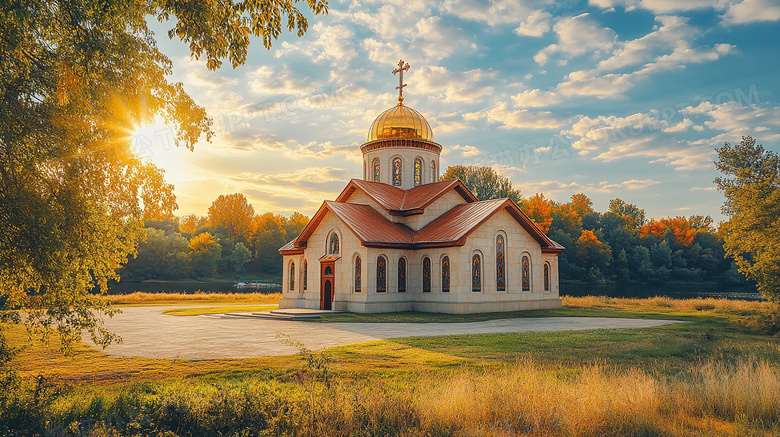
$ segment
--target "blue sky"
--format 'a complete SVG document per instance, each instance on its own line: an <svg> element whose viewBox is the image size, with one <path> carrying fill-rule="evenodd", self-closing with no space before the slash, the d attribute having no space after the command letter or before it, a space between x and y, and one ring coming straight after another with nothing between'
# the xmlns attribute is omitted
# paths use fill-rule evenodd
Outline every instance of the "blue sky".
<svg viewBox="0 0 780 437"><path fill-rule="evenodd" d="M451 0L439 2L389 0L384 2L331 2L329 16L311 18L309 31L302 39L286 34L268 52L255 40L246 65L209 72L202 61L192 59L183 43L165 37L169 24L152 24L162 50L174 61L173 81L181 81L188 92L213 117L216 136L211 144L201 141L192 152L169 145L170 132L163 126L142 127L133 138L136 150L165 169L168 180L175 184L181 214L205 215L210 204L219 194L244 193L259 213L272 212L287 215L297 210L310 216L325 199L334 199L349 180L363 176L360 149L373 118L396 103L397 78L391 72L401 58L412 66L405 77L404 103L422 113L433 127L434 139L443 146L442 169L457 164L494 166L528 197L538 192L561 203L579 191L589 195L598 211L607 210L609 200L618 197L645 209L648 217L705 214L721 220L722 195L714 189L716 148L750 134L768 149L780 152L780 3L776 0L715 1L691 0L597 0L588 2Z"/></svg>

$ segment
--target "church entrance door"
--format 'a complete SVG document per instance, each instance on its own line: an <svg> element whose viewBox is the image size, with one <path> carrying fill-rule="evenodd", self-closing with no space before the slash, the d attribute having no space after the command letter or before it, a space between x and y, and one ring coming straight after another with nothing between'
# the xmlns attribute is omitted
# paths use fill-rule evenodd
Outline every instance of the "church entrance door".
<svg viewBox="0 0 780 437"><path fill-rule="evenodd" d="M331 310L334 294L335 272L335 262L323 262L321 265L321 286L320 288L321 292L320 309L325 310Z"/></svg>

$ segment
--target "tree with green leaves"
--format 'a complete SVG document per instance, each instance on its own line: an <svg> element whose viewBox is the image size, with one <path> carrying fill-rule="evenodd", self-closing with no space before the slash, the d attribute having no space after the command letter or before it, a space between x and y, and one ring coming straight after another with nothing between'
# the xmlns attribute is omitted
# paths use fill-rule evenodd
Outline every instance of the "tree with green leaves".
<svg viewBox="0 0 780 437"><path fill-rule="evenodd" d="M239 242L235 246L230 256L231 260L233 264L233 269L235 273L241 273L244 271L245 265L251 258L251 253L249 250L243 243Z"/></svg>
<svg viewBox="0 0 780 437"><path fill-rule="evenodd" d="M509 197L518 204L521 200L521 194L519 190L513 189L511 182L505 176L499 175L496 171L489 167L469 166L462 166L461 165L448 167L441 179L442 181L449 180L458 179L480 200L486 200Z"/></svg>
<svg viewBox="0 0 780 437"><path fill-rule="evenodd" d="M176 207L172 186L164 182L163 171L134 155L130 141L132 132L142 123L163 120L174 129L176 144L191 148L202 137L211 138L211 119L184 91L182 84L169 82L173 64L158 48L146 21L153 18L172 26L167 34L188 44L194 58L204 57L208 69L217 69L226 57L234 68L245 61L251 36L258 36L267 48L286 29L302 35L308 28L307 17L296 6L297 0L257 0L179 2L167 0L96 1L92 0L12 0L3 3L0 24L3 41L0 47L0 252L0 316L15 316L15 308L27 311L26 322L33 333L46 335L57 328L65 346L80 339L82 330L88 330L97 344L107 345L115 338L101 327L100 312L111 315L112 309L90 292L96 286L103 290L144 236L143 219L166 219ZM315 14L327 13L325 0L305 0L305 6Z"/></svg>
<svg viewBox="0 0 780 437"><path fill-rule="evenodd" d="M759 290L765 297L780 298L780 155L765 149L749 136L745 136L739 144L726 144L717 150L718 156L715 167L726 176L716 178L715 183L727 198L721 210L731 218L721 225L720 233L724 241L725 254L734 259L739 269L748 279L755 280Z"/></svg>

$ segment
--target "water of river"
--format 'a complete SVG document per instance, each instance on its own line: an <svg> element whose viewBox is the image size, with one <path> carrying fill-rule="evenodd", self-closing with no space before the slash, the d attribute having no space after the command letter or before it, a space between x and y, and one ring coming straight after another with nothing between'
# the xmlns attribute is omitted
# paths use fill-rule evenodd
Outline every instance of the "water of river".
<svg viewBox="0 0 780 437"><path fill-rule="evenodd" d="M709 297L720 298L757 300L762 298L753 285L709 284L600 284L578 283L561 283L561 295L581 296L594 295L600 295L612 297L629 297L642 298L660 296L685 299L698 297L705 298Z"/></svg>
<svg viewBox="0 0 780 437"><path fill-rule="evenodd" d="M200 282L196 281L188 282L166 282L146 282L136 283L124 282L114 283L109 285L109 294L117 295L122 294L127 294L135 292L160 293L178 293L191 294L199 292L229 293L244 292L248 293L255 292L270 293L281 292L281 286L261 289L247 288L237 289L236 285L233 281L210 282Z"/></svg>

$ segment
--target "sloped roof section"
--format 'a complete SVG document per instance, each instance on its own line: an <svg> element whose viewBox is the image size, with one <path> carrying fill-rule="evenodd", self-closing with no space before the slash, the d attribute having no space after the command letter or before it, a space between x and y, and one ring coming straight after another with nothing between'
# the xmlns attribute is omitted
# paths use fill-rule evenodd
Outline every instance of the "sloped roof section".
<svg viewBox="0 0 780 437"><path fill-rule="evenodd" d="M325 201L298 238L282 247L279 251L284 254L302 253L308 240L328 211L333 213L359 238L363 246L414 249L429 247L446 247L464 245L467 236L498 211L505 210L538 242L545 253L557 253L565 248L547 237L510 198L490 200L473 202L456 206L416 232L402 224L393 222L368 205L354 204L339 202Z"/></svg>
<svg viewBox="0 0 780 437"><path fill-rule="evenodd" d="M364 205L325 201L326 207L342 220L356 235L364 245L369 246L379 245L386 246L408 247L412 242L413 231L404 225L390 221L370 206Z"/></svg>
<svg viewBox="0 0 780 437"><path fill-rule="evenodd" d="M509 199L496 199L465 204L456 206L418 231L414 238L414 243L426 246L465 244L463 239L480 224L495 213Z"/></svg>
<svg viewBox="0 0 780 437"><path fill-rule="evenodd" d="M458 180L452 180L426 184L407 190L381 183L356 179L352 179L335 201L345 203L356 190L362 191L392 215L406 215L421 214L426 207L445 194L454 190L467 202L475 202L479 200Z"/></svg>

